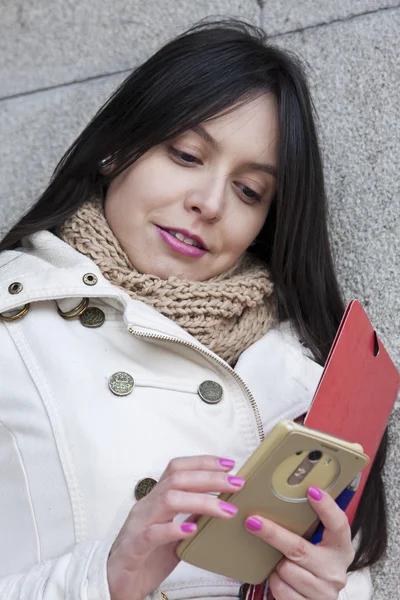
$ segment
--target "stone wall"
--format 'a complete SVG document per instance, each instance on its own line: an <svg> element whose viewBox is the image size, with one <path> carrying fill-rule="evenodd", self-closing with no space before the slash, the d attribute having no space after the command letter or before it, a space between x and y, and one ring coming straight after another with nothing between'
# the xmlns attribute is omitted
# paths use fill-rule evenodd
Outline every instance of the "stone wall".
<svg viewBox="0 0 400 600"><path fill-rule="evenodd" d="M243 17L263 26L275 43L300 53L309 63L311 84L319 119L319 126L325 160L333 246L340 280L346 299L359 298L367 310L381 338L399 366L400 360L400 196L398 170L400 162L400 80L399 75L400 3L394 0L196 0L97 1L47 0L2 0L0 7L0 127L1 134L0 165L0 228L3 234L26 210L45 186L59 158L85 124L120 81L163 42L202 17L224 15ZM398 488L399 440L398 405L391 420L391 448L386 474L390 515L390 541L388 555L373 571L377 600L399 598L400 578L397 563L399 559L400 501Z"/></svg>

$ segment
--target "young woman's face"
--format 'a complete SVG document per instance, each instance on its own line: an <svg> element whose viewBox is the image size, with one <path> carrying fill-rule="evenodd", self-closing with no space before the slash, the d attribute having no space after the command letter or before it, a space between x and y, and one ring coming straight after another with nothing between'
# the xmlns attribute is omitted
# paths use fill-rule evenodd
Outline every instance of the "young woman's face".
<svg viewBox="0 0 400 600"><path fill-rule="evenodd" d="M229 114L206 122L200 126L153 148L113 180L108 189L105 204L105 214L112 230L137 270L142 273L152 274L164 279L173 276L183 279L203 281L222 273L235 264L261 230L276 190L276 175L279 131L276 100L271 93L259 97L237 108Z"/></svg>

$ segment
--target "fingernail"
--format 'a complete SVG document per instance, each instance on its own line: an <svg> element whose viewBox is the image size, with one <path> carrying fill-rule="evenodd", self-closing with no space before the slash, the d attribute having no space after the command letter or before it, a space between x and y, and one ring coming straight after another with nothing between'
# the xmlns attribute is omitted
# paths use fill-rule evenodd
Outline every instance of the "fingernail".
<svg viewBox="0 0 400 600"><path fill-rule="evenodd" d="M195 523L186 522L186 523L181 524L181 530L186 533L193 533L196 531L197 527Z"/></svg>
<svg viewBox="0 0 400 600"><path fill-rule="evenodd" d="M222 467L226 468L231 469L235 466L235 461L230 459L224 458L220 458L219 461Z"/></svg>
<svg viewBox="0 0 400 600"><path fill-rule="evenodd" d="M245 481L245 479L240 477L233 476L229 476L227 479L230 484L236 487L241 487L244 485Z"/></svg>
<svg viewBox="0 0 400 600"><path fill-rule="evenodd" d="M317 501L319 501L321 500L323 496L323 492L318 488L314 486L311 486L308 490L308 495L313 499Z"/></svg>
<svg viewBox="0 0 400 600"><path fill-rule="evenodd" d="M260 520L255 517L249 517L245 522L245 526L249 529L255 531L257 531L261 530L262 526L262 522Z"/></svg>
<svg viewBox="0 0 400 600"><path fill-rule="evenodd" d="M220 506L223 511L231 515L236 515L238 511L238 508L235 506L231 504L224 502L219 502Z"/></svg>

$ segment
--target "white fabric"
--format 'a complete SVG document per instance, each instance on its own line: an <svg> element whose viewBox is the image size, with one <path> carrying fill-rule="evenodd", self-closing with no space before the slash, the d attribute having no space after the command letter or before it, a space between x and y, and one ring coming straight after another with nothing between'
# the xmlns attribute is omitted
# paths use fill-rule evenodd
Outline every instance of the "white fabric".
<svg viewBox="0 0 400 600"><path fill-rule="evenodd" d="M143 477L159 478L172 457L208 453L235 459L237 470L260 443L256 418L247 393L227 365L172 321L105 281L95 264L46 231L27 237L23 249L0 253L0 313L9 314L31 302L27 316L10 324L0 320L0 599L5 600L110 600L105 567L110 546L134 503L134 486ZM305 412L311 403L322 369L307 356L288 324L267 334L242 354L235 369L255 397L266 433L282 418L294 419ZM181 563L161 586L170 600L216 597L220 600L237 597L240 583ZM90 297L90 305L101 307L107 319L99 329L84 328L79 321L66 321L57 313L57 306L66 311L77 305L83 297ZM341 600L368 600L373 592L368 572L351 579ZM136 385L130 396L118 397L109 390L108 378L118 370L132 374ZM223 400L214 406L203 402L196 391L204 380L218 381L224 390ZM98 277L97 285L87 286L82 279L88 271ZM178 338L179 342L141 337L138 333ZM24 286L19 294L10 294L7 288L16 281ZM159 589L151 597L160 598Z"/></svg>

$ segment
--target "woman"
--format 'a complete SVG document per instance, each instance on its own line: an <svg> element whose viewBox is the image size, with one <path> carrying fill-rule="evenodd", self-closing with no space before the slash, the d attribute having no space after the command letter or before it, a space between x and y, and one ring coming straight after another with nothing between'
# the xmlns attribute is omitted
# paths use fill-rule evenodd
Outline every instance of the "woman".
<svg viewBox="0 0 400 600"><path fill-rule="evenodd" d="M344 309L332 263L327 232L323 176L309 93L300 63L292 56L267 44L262 31L237 21L200 24L163 47L121 85L69 149L39 201L1 242L0 338L1 342L1 490L0 595L3 600L108 599L239 597L241 583L177 562L176 545L197 529L181 515L201 514L233 519L235 509L207 492L237 491L245 483L233 475L275 423L284 418L299 418L307 411ZM383 554L387 537L381 470L386 452L383 442L351 531L344 515L328 495L310 488L309 501L327 528L322 544L315 546L255 515L244 526L287 555L268 582L275 600L371 598L369 567ZM350 539L360 533L356 555Z"/></svg>

